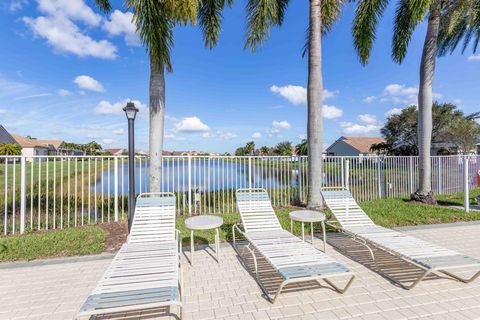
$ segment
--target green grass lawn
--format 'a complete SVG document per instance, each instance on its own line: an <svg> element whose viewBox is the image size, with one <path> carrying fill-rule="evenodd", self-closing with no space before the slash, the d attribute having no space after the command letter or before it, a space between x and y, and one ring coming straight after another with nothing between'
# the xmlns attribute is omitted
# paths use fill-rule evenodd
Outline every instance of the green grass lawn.
<svg viewBox="0 0 480 320"><path fill-rule="evenodd" d="M22 260L30 260L48 257L75 256L97 254L104 251L106 236L105 230L97 226L90 226L88 227L73 228L61 230L36 232L23 235L4 237L0 238L0 262Z"/></svg>
<svg viewBox="0 0 480 320"><path fill-rule="evenodd" d="M105 250L106 234L102 227L92 226L90 227L75 228L53 231L29 233L21 236L0 237L0 261L29 260L47 257L53 257L98 254ZM480 212L470 212L438 206L431 206L408 202L408 199L383 199L372 201L360 202L361 207L366 211L375 223L389 228L401 226L406 226L480 220ZM232 241L232 226L240 220L239 214L223 214L224 224L220 229L220 241ZM283 228L290 230L289 212L298 208L290 207L288 208L277 208L276 212ZM199 244L214 243L214 231L195 231L195 243ZM189 216L178 216L177 221L177 227L182 233L182 240L185 246L190 243L190 232L185 227L185 220ZM461 204L463 197L462 193L455 195L438 197L444 201L457 202ZM294 223L294 234L301 235L301 223ZM476 189L473 194L480 195L480 189ZM320 225L316 223L315 228L320 232ZM309 226L306 224L306 232L309 233ZM326 211L328 218L332 218L327 210Z"/></svg>
<svg viewBox="0 0 480 320"><path fill-rule="evenodd" d="M463 206L464 198L463 199L464 195L463 193L455 193L457 194L445 195L439 195L437 198L439 204L444 205L458 205ZM480 197L480 188L475 188L471 190L470 191L470 204L480 204L475 202L474 198L476 197Z"/></svg>

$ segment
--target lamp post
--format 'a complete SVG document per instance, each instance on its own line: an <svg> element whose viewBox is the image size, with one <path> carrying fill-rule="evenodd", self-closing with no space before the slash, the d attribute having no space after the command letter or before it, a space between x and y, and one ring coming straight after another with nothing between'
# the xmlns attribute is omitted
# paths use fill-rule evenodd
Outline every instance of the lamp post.
<svg viewBox="0 0 480 320"><path fill-rule="evenodd" d="M128 120L128 164L129 184L128 191L129 189L128 198L128 232L130 232L131 226L133 221L135 206L135 155L134 132L134 121L138 110L133 102L128 102L126 106L122 109L126 112L125 113Z"/></svg>

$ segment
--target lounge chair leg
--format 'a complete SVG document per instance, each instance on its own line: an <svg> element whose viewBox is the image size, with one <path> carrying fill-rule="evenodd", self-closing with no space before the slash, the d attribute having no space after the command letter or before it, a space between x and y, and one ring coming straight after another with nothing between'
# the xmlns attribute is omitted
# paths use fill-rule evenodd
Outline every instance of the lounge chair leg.
<svg viewBox="0 0 480 320"><path fill-rule="evenodd" d="M442 270L438 270L441 272L461 282L465 283L469 283L473 281L479 277L480 275L480 271L479 271L471 277L466 279L464 278L462 278L449 272Z"/></svg>
<svg viewBox="0 0 480 320"><path fill-rule="evenodd" d="M281 292L284 287L284 286L288 284L288 281L284 281L280 286L275 295L273 299L273 301L267 293L267 295L269 299L272 303L273 304L274 304Z"/></svg>
<svg viewBox="0 0 480 320"><path fill-rule="evenodd" d="M345 293L348 289L352 283L355 278L355 275L353 275L350 279L346 285L343 289L341 289L335 285L329 280L324 278L323 280L336 290L338 292L341 294Z"/></svg>

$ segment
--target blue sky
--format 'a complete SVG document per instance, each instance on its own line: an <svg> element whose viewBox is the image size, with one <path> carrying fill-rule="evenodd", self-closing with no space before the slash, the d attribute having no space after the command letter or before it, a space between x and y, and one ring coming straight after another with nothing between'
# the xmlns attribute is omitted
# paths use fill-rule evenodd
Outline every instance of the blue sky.
<svg viewBox="0 0 480 320"><path fill-rule="evenodd" d="M0 64L0 123L12 132L42 138L56 138L81 143L93 140L101 142L106 147L126 147L126 121L121 109L129 99L134 100L141 110L137 123L137 146L148 149L148 93L149 65L145 49L140 44L121 1L114 1L116 11L104 16L93 7L93 0L3 0L0 4L0 41L2 45ZM212 152L230 151L250 140L255 140L257 146L274 144L287 140L297 144L306 133L306 104L307 60L301 57L308 16L308 1L291 1L283 26L272 31L270 39L255 53L243 49L245 25L244 10L245 1L237 1L236 5L224 12L224 23L219 45L212 50L205 49L199 31L195 26L178 28L175 32L175 47L172 52L174 72L167 75L165 150L200 150ZM323 58L325 93L325 146L343 135L377 135L387 116L416 101L419 60L426 26L421 24L414 35L403 65L395 65L390 58L393 5L389 7L379 29L369 66L363 67L359 63L352 46L351 27L354 6L350 4L323 43ZM458 53L438 59L434 90L438 101L453 102L468 114L479 110L478 72L480 67L480 55L474 56L469 49L464 55Z"/></svg>

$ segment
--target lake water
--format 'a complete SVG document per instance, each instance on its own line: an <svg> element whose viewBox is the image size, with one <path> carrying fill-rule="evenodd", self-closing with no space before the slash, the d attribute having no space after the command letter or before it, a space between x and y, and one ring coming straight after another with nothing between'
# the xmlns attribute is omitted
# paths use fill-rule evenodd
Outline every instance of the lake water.
<svg viewBox="0 0 480 320"><path fill-rule="evenodd" d="M215 191L229 189L248 188L249 182L248 162L244 161L240 162L233 162L220 159L199 159L191 162L191 176L190 181L192 190L197 190L201 192L208 191ZM267 164L252 164L251 182L253 187L278 188L292 187L297 185L297 171L292 169L289 163L276 162ZM182 160L175 161L165 161L163 169L163 181L160 188L165 191L183 192L188 191L188 160ZM148 162L144 161L136 163L135 172L136 179L135 183L137 192L147 192L149 183L148 179L149 171L149 166ZM112 165L111 170L105 169L100 177L92 188L97 190L97 192L101 192L103 186L103 192L113 194L114 190L114 169ZM128 166L125 162L124 164L119 164L118 173L119 194L126 194L128 191Z"/></svg>

